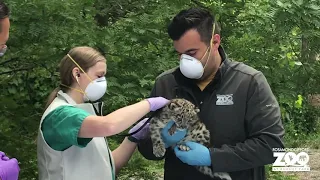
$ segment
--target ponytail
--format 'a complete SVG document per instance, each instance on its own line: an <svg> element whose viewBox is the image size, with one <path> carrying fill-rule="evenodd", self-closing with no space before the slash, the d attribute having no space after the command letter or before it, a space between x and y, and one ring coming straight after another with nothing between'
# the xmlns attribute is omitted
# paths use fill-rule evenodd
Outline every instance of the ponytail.
<svg viewBox="0 0 320 180"><path fill-rule="evenodd" d="M47 100L47 102L45 106L45 110L46 110L56 97L59 91L60 91L60 87L58 87L52 91Z"/></svg>

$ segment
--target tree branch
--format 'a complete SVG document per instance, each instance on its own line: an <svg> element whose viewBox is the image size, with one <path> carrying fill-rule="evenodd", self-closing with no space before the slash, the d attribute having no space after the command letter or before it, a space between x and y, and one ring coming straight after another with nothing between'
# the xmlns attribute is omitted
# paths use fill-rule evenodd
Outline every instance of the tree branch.
<svg viewBox="0 0 320 180"><path fill-rule="evenodd" d="M29 70L33 68L19 68L21 69L16 69L9 71L1 72L0 75L3 75L12 73L22 71Z"/></svg>
<svg viewBox="0 0 320 180"><path fill-rule="evenodd" d="M19 58L13 58L2 62L0 62L0 66L4 65L5 64L18 59Z"/></svg>

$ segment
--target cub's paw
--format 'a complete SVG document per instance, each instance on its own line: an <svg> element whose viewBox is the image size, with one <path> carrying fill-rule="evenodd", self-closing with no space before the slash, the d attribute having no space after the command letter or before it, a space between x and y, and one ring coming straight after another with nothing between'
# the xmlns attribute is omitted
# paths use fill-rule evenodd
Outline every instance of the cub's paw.
<svg viewBox="0 0 320 180"><path fill-rule="evenodd" d="M157 157L163 157L165 154L166 149L165 148L158 145L159 146L154 146L153 149L153 154Z"/></svg>
<svg viewBox="0 0 320 180"><path fill-rule="evenodd" d="M189 151L190 149L188 146L180 144L181 145L178 145L179 150L182 151Z"/></svg>
<svg viewBox="0 0 320 180"><path fill-rule="evenodd" d="M232 180L231 176L227 173L223 172L218 172L213 174L214 177L218 177L223 180Z"/></svg>

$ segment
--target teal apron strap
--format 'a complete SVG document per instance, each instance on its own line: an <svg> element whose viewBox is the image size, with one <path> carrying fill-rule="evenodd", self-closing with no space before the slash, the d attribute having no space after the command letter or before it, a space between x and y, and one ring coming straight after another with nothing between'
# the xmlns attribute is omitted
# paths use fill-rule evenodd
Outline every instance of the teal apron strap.
<svg viewBox="0 0 320 180"><path fill-rule="evenodd" d="M115 177L113 165L110 153L110 151L108 151L109 159L110 159L111 171L112 175L112 179L115 180Z"/></svg>
<svg viewBox="0 0 320 180"><path fill-rule="evenodd" d="M111 156L109 149L109 145L106 137L104 137L108 150L108 154L110 162L111 167L112 179L112 180L116 180L115 179L114 169Z"/></svg>

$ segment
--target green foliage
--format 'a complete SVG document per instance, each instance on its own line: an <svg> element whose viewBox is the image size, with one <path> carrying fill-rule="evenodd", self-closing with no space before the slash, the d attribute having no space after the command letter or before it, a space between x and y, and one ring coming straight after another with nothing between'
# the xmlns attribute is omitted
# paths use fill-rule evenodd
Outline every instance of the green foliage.
<svg viewBox="0 0 320 180"><path fill-rule="evenodd" d="M269 165L267 167L266 165L267 174L266 179L275 180L299 180L298 177L297 177L293 175L285 175L281 172L276 172L272 171L272 167L273 166Z"/></svg>
<svg viewBox="0 0 320 180"><path fill-rule="evenodd" d="M201 6L208 7L216 16L216 20L222 27L221 37L222 44L231 58L241 61L258 69L266 75L272 89L278 100L281 107L283 122L286 128L286 141L289 146L299 146L298 140L308 139L319 142L319 138L314 134L318 130L319 110L309 105L305 98L310 94L318 94L320 87L319 79L320 75L319 46L320 32L320 1L316 0L303 1L287 0L265 0L249 1L235 0L223 1L203 0L175 1L141 0L137 1L113 0L73 0L63 1L53 0L49 3L45 1L38 1L12 0L7 2L12 12L10 17L11 23L11 32L6 55L0 61L0 85L2 103L0 107L0 150L7 152L10 156L19 158L21 169L21 180L37 179L36 154L36 137L39 123L47 97L53 89L59 85L59 75L56 71L60 60L70 49L76 46L91 46L104 53L108 62L108 91L104 99L106 106L105 112L108 113L147 97L151 91L155 78L164 71L178 65L178 57L167 34L166 27L173 16L183 9L192 6ZM143 159L137 152L128 164L121 172L119 178L140 177L151 179L162 174L162 161L152 162ZM123 140L116 136L109 139L113 149ZM285 179L280 174L268 173L270 179Z"/></svg>
<svg viewBox="0 0 320 180"><path fill-rule="evenodd" d="M292 127L288 129L292 130L288 132L288 135L297 136L307 136L312 134L318 131L320 127L317 127L317 123L319 122L319 114L320 116L319 110L315 108L310 106L306 106L300 107L299 108L293 107L288 104L284 104L282 108L282 110L283 120L285 124L290 126Z"/></svg>

